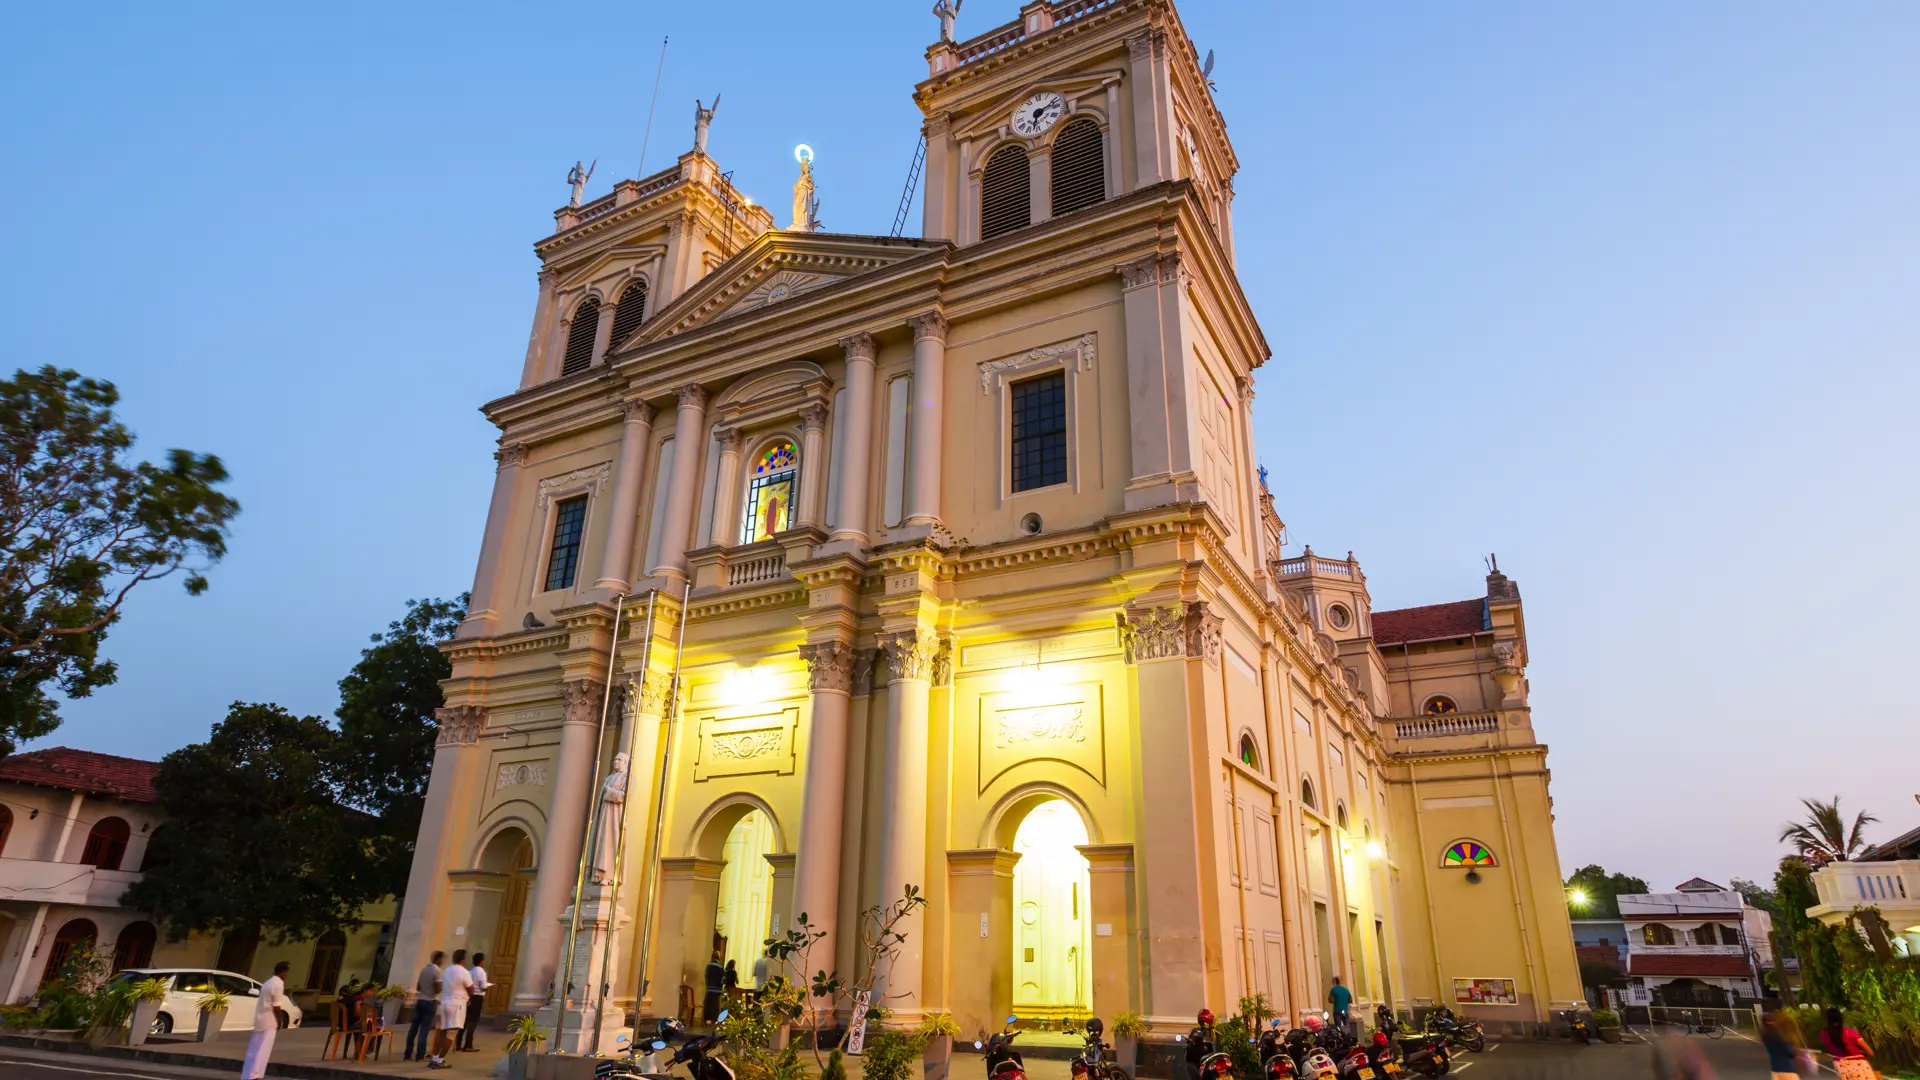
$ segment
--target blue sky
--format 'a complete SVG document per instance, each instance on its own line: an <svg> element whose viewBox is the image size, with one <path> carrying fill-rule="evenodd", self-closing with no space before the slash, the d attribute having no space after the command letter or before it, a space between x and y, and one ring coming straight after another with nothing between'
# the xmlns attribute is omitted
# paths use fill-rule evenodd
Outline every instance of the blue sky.
<svg viewBox="0 0 1920 1080"><path fill-rule="evenodd" d="M1915 210L1918 8L1904 4L1347 5L1190 3L1182 16L1201 49L1218 50L1218 97L1241 159L1236 220L1241 274L1275 353L1258 380L1257 438L1295 542L1360 556L1380 609L1479 595L1487 551L1521 584L1527 604L1536 726L1550 743L1562 863L1601 862L1669 886L1688 876L1766 876L1796 797L1835 794L1886 819L1879 836L1920 824L1911 782L1915 577L1920 226ZM816 148L823 221L840 232L887 232L918 131L910 93L936 26L924 2L616 6L537 10L523 5L34 5L10 11L0 53L0 307L14 367L53 362L117 381L145 453L179 445L224 456L245 511L208 596L149 589L109 641L122 681L78 703L51 742L150 757L199 738L236 698L329 714L338 678L408 597L455 594L469 585L490 483L492 430L474 409L518 379L535 289L531 242L548 231L574 159L600 159L590 196L637 170L661 37L671 35L647 169L690 146L692 99L725 93L710 149L749 194L784 208L800 140ZM974 0L958 26L964 37L1015 17L1014 4Z"/></svg>

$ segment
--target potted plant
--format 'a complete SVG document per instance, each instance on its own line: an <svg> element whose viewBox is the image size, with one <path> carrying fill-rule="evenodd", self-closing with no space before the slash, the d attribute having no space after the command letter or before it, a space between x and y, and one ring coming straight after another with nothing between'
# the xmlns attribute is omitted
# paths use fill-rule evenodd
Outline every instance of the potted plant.
<svg viewBox="0 0 1920 1080"><path fill-rule="evenodd" d="M81 1032L90 1047L97 1048L122 1038L122 1029L126 1027L133 1011L133 982L117 980L94 993L90 1014Z"/></svg>
<svg viewBox="0 0 1920 1080"><path fill-rule="evenodd" d="M216 989L204 995L197 1004L198 1020L196 1040L203 1043L216 1041L223 1028L230 1009L230 991Z"/></svg>
<svg viewBox="0 0 1920 1080"><path fill-rule="evenodd" d="M509 1039L506 1045L508 1069L508 1080L527 1080L529 1073L529 1060L547 1037L540 1027L536 1015L522 1015L515 1020L509 1030Z"/></svg>
<svg viewBox="0 0 1920 1080"><path fill-rule="evenodd" d="M372 995L380 1003L382 1027L391 1030L396 1028L399 1022L399 1015L407 993L405 988L396 984L390 984L382 987Z"/></svg>
<svg viewBox="0 0 1920 1080"><path fill-rule="evenodd" d="M131 1006L127 1038L127 1044L131 1046L143 1045L152 1032L160 1007L167 993L167 983L164 979L151 978L131 983L127 993Z"/></svg>
<svg viewBox="0 0 1920 1080"><path fill-rule="evenodd" d="M1597 1009L1592 1012L1593 1023L1602 1041L1608 1043L1617 1043L1621 1041L1621 1022L1618 1014L1610 1010Z"/></svg>
<svg viewBox="0 0 1920 1080"><path fill-rule="evenodd" d="M1139 1039L1145 1034L1146 1026L1143 1016L1136 1011L1124 1011L1115 1016L1109 1029L1113 1039L1115 1062L1130 1075L1134 1075L1137 1059Z"/></svg>
<svg viewBox="0 0 1920 1080"><path fill-rule="evenodd" d="M960 1029L951 1014L946 1011L935 1011L927 1014L919 1026L915 1037L923 1046L923 1065L925 1080L948 1080L954 1037L960 1034Z"/></svg>

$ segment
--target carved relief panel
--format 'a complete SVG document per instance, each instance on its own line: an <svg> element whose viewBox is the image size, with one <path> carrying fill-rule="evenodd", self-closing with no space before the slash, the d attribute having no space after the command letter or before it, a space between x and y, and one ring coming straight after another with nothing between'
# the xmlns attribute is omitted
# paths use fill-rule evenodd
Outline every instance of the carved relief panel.
<svg viewBox="0 0 1920 1080"><path fill-rule="evenodd" d="M1037 697L1033 692L988 692L978 698L978 790L984 792L993 782L1011 770L1030 763L1049 762L1071 766L1105 787L1107 774L1103 685L1098 680L1060 685Z"/></svg>
<svg viewBox="0 0 1920 1080"><path fill-rule="evenodd" d="M732 716L710 715L696 719L698 738L693 780L700 783L715 778L754 775L792 775L796 768L799 707L793 706L771 711Z"/></svg>

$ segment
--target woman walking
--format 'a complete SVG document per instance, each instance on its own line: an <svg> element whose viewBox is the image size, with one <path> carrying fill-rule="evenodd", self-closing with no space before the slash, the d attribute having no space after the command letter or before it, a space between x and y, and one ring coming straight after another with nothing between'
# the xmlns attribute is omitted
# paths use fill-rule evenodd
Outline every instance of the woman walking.
<svg viewBox="0 0 1920 1080"><path fill-rule="evenodd" d="M1768 1057L1771 1080L1800 1080L1800 1069L1797 1025L1791 1014L1777 1010L1767 1016L1761 1031L1761 1041Z"/></svg>
<svg viewBox="0 0 1920 1080"><path fill-rule="evenodd" d="M1843 1015L1838 1008L1830 1007L1825 1010L1826 1024L1819 1035L1822 1046L1832 1059L1834 1069L1840 1080L1878 1080L1878 1074L1871 1065L1872 1049L1856 1029L1846 1026Z"/></svg>

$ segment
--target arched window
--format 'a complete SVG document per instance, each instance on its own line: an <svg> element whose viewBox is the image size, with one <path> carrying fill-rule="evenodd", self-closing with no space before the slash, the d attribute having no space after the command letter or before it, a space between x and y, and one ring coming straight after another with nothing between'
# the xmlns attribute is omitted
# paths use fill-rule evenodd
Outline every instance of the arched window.
<svg viewBox="0 0 1920 1080"><path fill-rule="evenodd" d="M10 809L0 804L0 855L4 855L7 840L10 836L13 824L13 816Z"/></svg>
<svg viewBox="0 0 1920 1080"><path fill-rule="evenodd" d="M131 831L126 821L117 817L107 817L94 824L84 847L81 862L106 870L120 870Z"/></svg>
<svg viewBox="0 0 1920 1080"><path fill-rule="evenodd" d="M129 924L120 931L115 946L112 969L115 972L131 968L145 968L151 964L154 948L157 941L157 930L151 922L138 921Z"/></svg>
<svg viewBox="0 0 1920 1080"><path fill-rule="evenodd" d="M1106 197L1105 182L1104 139L1098 124L1090 118L1080 117L1064 125L1052 144L1051 161L1051 214L1057 217L1101 203Z"/></svg>
<svg viewBox="0 0 1920 1080"><path fill-rule="evenodd" d="M981 188L981 239L988 239L1028 226L1031 221L1031 181L1026 151L1019 145L1009 144L995 151L989 158L983 172Z"/></svg>
<svg viewBox="0 0 1920 1080"><path fill-rule="evenodd" d="M1335 815L1336 819L1336 825L1341 830L1346 832L1349 828L1349 818L1347 810L1344 803L1337 803Z"/></svg>
<svg viewBox="0 0 1920 1080"><path fill-rule="evenodd" d="M48 981L57 977L75 952L84 948L90 952L97 935L95 924L86 919L74 919L63 925L57 932L53 943L48 952L47 961L41 981Z"/></svg>
<svg viewBox="0 0 1920 1080"><path fill-rule="evenodd" d="M740 543L751 543L770 539L777 533L792 527L792 503L797 488L798 468L796 451L791 441L782 439L770 443L755 455L748 473L749 479L740 531Z"/></svg>
<svg viewBox="0 0 1920 1080"><path fill-rule="evenodd" d="M153 830L148 837L139 869L144 872L160 868L166 864L167 856L161 845L161 839L167 828L164 824Z"/></svg>
<svg viewBox="0 0 1920 1080"><path fill-rule="evenodd" d="M1316 794L1310 779L1303 778L1301 788L1301 799L1304 805L1312 809L1318 809Z"/></svg>
<svg viewBox="0 0 1920 1080"><path fill-rule="evenodd" d="M1651 923L1644 926L1643 931L1644 945L1676 945L1676 935L1672 928L1664 924Z"/></svg>
<svg viewBox="0 0 1920 1080"><path fill-rule="evenodd" d="M1435 695L1426 702L1423 710L1426 715L1434 716L1450 714L1457 712L1457 706L1453 699L1445 695Z"/></svg>
<svg viewBox="0 0 1920 1080"><path fill-rule="evenodd" d="M1259 756L1257 745L1251 734L1242 734L1239 745L1239 756L1243 764L1257 771L1260 767Z"/></svg>
<svg viewBox="0 0 1920 1080"><path fill-rule="evenodd" d="M561 368L561 376L567 376L586 370L591 366L601 303L597 296L589 296L578 304L573 313Z"/></svg>
<svg viewBox="0 0 1920 1080"><path fill-rule="evenodd" d="M1494 855L1488 848L1476 841L1465 839L1454 842L1445 849L1442 859L1442 868L1465 868L1470 869L1484 866L1489 867L1497 865Z"/></svg>
<svg viewBox="0 0 1920 1080"><path fill-rule="evenodd" d="M634 279L623 291L618 300L611 330L609 350L621 343L642 325L645 318L649 287L644 279Z"/></svg>
<svg viewBox="0 0 1920 1080"><path fill-rule="evenodd" d="M338 985L346 943L345 934L338 930L330 930L315 941L306 989L329 993Z"/></svg>

